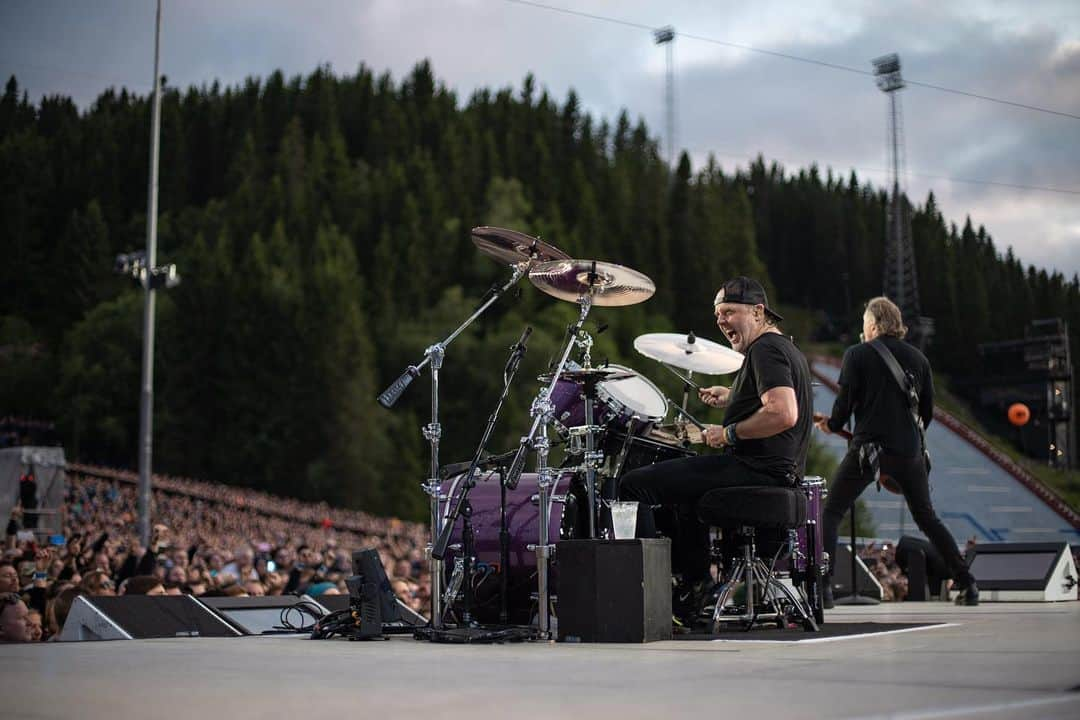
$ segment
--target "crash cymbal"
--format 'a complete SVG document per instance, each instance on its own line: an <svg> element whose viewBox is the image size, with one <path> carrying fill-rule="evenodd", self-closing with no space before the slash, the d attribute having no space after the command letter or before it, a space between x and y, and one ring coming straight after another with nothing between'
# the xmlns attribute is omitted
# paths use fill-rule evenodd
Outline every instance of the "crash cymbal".
<svg viewBox="0 0 1080 720"><path fill-rule="evenodd" d="M480 251L497 260L512 265L524 262L545 262L556 260L569 259L568 255L554 246L539 239L514 230L496 227L482 226L472 229L472 240Z"/></svg>
<svg viewBox="0 0 1080 720"><path fill-rule="evenodd" d="M678 333L652 333L638 336L634 342L634 349L646 357L686 370L713 375L729 374L740 369L743 363L744 355L730 348L704 338Z"/></svg>
<svg viewBox="0 0 1080 720"><path fill-rule="evenodd" d="M542 263L534 267L529 274L530 281L543 292L559 299L576 302L583 296L591 296L593 306L625 306L643 302L654 294L655 286L651 279L639 272L617 264L590 260L566 259Z"/></svg>
<svg viewBox="0 0 1080 720"><path fill-rule="evenodd" d="M593 379L606 382L636 377L634 373L628 371L605 368L578 368L564 370L559 377L564 380L581 384ZM550 383L554 377L554 373L547 373L537 378L544 383Z"/></svg>

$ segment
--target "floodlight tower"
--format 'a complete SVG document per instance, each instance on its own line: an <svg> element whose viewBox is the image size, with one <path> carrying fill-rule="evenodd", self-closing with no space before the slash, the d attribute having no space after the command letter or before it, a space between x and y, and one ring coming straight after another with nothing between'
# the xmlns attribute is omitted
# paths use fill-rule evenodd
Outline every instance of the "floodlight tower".
<svg viewBox="0 0 1080 720"><path fill-rule="evenodd" d="M905 197L902 181L905 174L905 159L902 116L898 91L905 87L901 74L901 62L896 53L876 58L872 62L878 87L889 96L890 104L888 127L890 142L890 195L887 213L886 248L883 275L883 294L893 300L901 310L909 331L908 340L920 347L925 347L933 332L933 321L921 315L911 224L910 207Z"/></svg>
<svg viewBox="0 0 1080 720"><path fill-rule="evenodd" d="M665 89L666 123L667 157L669 166L674 166L675 140L674 136L675 130L674 72L674 59L673 55L675 32L673 26L666 26L654 31L655 44L666 46L666 85Z"/></svg>

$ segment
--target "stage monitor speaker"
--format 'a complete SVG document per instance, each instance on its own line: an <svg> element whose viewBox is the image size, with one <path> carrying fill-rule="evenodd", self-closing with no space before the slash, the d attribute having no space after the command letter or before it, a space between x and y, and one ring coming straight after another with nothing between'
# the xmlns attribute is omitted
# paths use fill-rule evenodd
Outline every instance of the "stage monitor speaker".
<svg viewBox="0 0 1080 720"><path fill-rule="evenodd" d="M850 545L840 542L836 546L837 556L830 561L833 569L832 582L833 596L839 598L851 595L851 558ZM883 597L883 588L877 579L860 558L856 556L856 575L858 579L858 595L875 599L881 601Z"/></svg>
<svg viewBox="0 0 1080 720"><path fill-rule="evenodd" d="M559 573L557 615L559 640L569 642L601 642L638 643L671 639L672 631L670 541L666 539L576 540L558 542L556 551Z"/></svg>
<svg viewBox="0 0 1080 720"><path fill-rule="evenodd" d="M80 596L75 599L60 635L60 641L70 641L192 637L236 637L243 634L196 599L188 595L164 596L129 595L125 596Z"/></svg>
<svg viewBox="0 0 1080 720"><path fill-rule="evenodd" d="M1078 583L1077 570L1069 545L1065 541L1044 543L992 543L975 545L969 565L980 589L980 601L1003 601L1052 602L1078 599Z"/></svg>
<svg viewBox="0 0 1080 720"><path fill-rule="evenodd" d="M279 596L234 597L202 597L198 599L220 615L230 624L238 629L245 635L285 634L303 632L285 627L282 620L286 620L296 627L311 625L315 622L315 618L298 610L285 612L299 603L308 602L314 604L313 611L320 615L324 614L329 610L306 596L283 595Z"/></svg>

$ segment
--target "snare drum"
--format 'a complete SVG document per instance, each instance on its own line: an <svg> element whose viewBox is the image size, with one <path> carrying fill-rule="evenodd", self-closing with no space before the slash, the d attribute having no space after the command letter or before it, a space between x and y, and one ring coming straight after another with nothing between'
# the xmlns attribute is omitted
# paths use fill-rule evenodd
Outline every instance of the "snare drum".
<svg viewBox="0 0 1080 720"><path fill-rule="evenodd" d="M604 427L624 429L634 420L632 433L636 435L644 434L651 426L662 422L667 414L667 400L663 393L649 380L629 367L611 364L607 368L633 373L633 377L617 380L608 380L597 383L597 398L594 404L593 423ZM580 384L561 378L556 384L551 396L555 411L554 417L561 429L585 425L585 399ZM567 368L580 369L575 363L568 363Z"/></svg>
<svg viewBox="0 0 1080 720"><path fill-rule="evenodd" d="M538 474L522 473L518 486L513 490L507 490L507 527L509 535L508 598L509 621L518 624L528 624L532 610L531 594L536 588L537 563L535 551L527 549L529 544L535 545L539 539ZM483 623L498 623L500 608L500 478L495 472L477 473L477 482L469 494L474 535L476 582L473 593L473 617ZM580 527L581 521L585 516L578 513L580 489L573 472L563 471L557 476L551 491L552 497L548 535L551 542L585 536ZM456 504L464 474L449 478L444 486L448 497L447 512ZM446 578L449 582L459 550L448 550L446 557ZM558 581L557 563L552 562L549 573L549 586L553 594L557 593ZM451 545L462 543L462 523L459 519L451 536Z"/></svg>

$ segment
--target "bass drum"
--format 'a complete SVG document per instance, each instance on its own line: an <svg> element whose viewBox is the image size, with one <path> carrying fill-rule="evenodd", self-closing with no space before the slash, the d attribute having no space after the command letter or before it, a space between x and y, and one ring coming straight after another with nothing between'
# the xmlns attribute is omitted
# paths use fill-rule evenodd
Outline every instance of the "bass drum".
<svg viewBox="0 0 1080 720"><path fill-rule="evenodd" d="M522 473L517 489L507 491L507 526L509 537L509 566L501 568L499 537L500 521L500 478L496 472L477 473L477 483L469 493L472 515L476 563L474 567L472 615L480 623L498 623L501 603L501 571L507 573L509 623L528 624L536 610L530 596L537 588L537 565L535 551L527 549L529 544L535 545L539 539L538 474ZM551 543L588 535L580 527L587 516L579 512L582 491L574 473L555 468L556 480L552 490L548 536ZM448 510L456 504L464 474L451 477L445 485ZM557 562L551 562L549 574L549 590L552 595L557 594L558 582ZM449 550L446 556L446 582L449 583L459 551ZM451 545L462 543L462 523L459 518L451 535ZM460 591L454 605L460 617L463 595Z"/></svg>

